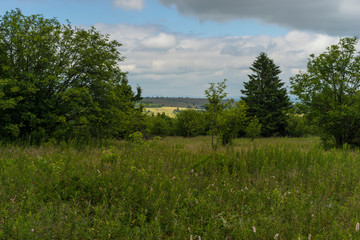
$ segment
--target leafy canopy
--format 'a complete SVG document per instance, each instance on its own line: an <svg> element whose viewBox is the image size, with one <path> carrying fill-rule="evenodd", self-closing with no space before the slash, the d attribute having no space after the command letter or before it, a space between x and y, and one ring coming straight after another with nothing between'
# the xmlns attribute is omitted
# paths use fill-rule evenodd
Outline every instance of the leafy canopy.
<svg viewBox="0 0 360 240"><path fill-rule="evenodd" d="M245 128L248 123L249 119L247 116L247 107L244 101L239 101L223 110L221 114L219 115L217 120L218 122L219 134L221 142L224 145L231 144L233 140L238 137L243 137L245 133Z"/></svg>
<svg viewBox="0 0 360 240"><path fill-rule="evenodd" d="M210 84L209 88L205 90L205 95L208 100L208 104L205 105L207 119L209 124L209 133L211 134L212 138L212 146L213 150L216 150L216 145L214 142L214 136L218 134L219 130L219 117L222 112L226 107L228 104L224 103L224 99L226 98L227 94L225 91L226 87L226 80L225 78L222 82L216 83L210 83Z"/></svg>
<svg viewBox="0 0 360 240"><path fill-rule="evenodd" d="M22 137L26 136L37 139L52 136L61 138L75 136L123 136L126 132L133 116L142 118L135 109L135 102L139 100L141 92L139 88L137 94L133 93L124 72L119 69L118 63L124 59L118 50L121 45L119 42L110 40L108 35L103 35L93 27L87 30L71 26L70 23L62 24L56 19L46 19L40 15L24 16L21 11L17 9L6 13L0 20L0 136L5 137Z"/></svg>
<svg viewBox="0 0 360 240"><path fill-rule="evenodd" d="M292 93L298 96L303 112L307 114L314 123L321 127L326 137L334 139L336 145L341 146L345 143L353 145L360 146L360 91L360 56L356 49L356 45L359 39L355 38L341 38L338 44L328 47L325 52L317 56L311 54L307 64L307 72L302 72L291 78L292 89Z"/></svg>

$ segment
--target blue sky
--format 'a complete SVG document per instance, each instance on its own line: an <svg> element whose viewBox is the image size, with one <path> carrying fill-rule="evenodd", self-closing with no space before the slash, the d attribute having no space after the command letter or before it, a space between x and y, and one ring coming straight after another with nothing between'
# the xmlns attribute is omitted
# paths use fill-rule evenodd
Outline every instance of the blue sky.
<svg viewBox="0 0 360 240"><path fill-rule="evenodd" d="M356 36L360 27L360 4L355 0L305 0L300 2L291 0L123 0L0 0L0 15L19 7L25 15L41 14L48 18L56 17L63 23L67 18L74 25L86 28L93 25L102 32L110 34L111 38L124 44L120 50L127 59L119 64L122 69L129 72L129 80L132 85L140 85L143 89L143 96L170 96L203 97L209 82L218 82L228 78L228 91L230 97L238 97L244 81L248 81L249 67L259 53L264 51L280 66L283 81L288 83L290 76L305 68L306 61L310 53L319 53L325 50L328 45L337 43L340 36Z"/></svg>

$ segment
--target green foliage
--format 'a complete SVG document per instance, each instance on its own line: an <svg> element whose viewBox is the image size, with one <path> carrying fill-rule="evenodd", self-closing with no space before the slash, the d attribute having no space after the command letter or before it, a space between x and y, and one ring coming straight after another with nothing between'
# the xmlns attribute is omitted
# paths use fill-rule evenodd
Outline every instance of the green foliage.
<svg viewBox="0 0 360 240"><path fill-rule="evenodd" d="M135 117L141 125L142 120L141 109L135 109L135 103L140 100L141 91L138 87L137 95L132 91L125 74L119 70L118 63L124 59L117 49L122 45L116 41L110 41L108 35L101 34L93 27L88 30L73 27L69 24L61 25L57 19L46 19L40 15L24 16L19 9L5 13L0 20L0 137L27 137L33 141L38 141L50 137L55 137L59 139L66 139L74 137L86 137L90 136L99 137L109 136L114 137L123 137L143 126L133 125Z"/></svg>
<svg viewBox="0 0 360 240"><path fill-rule="evenodd" d="M175 117L175 130L178 136L188 137L192 137L205 134L205 117L203 112L191 109L189 109L178 112Z"/></svg>
<svg viewBox="0 0 360 240"><path fill-rule="evenodd" d="M300 114L290 113L288 115L287 121L286 132L288 136L293 137L302 137L312 135L319 135L319 132L316 126L314 126L304 114Z"/></svg>
<svg viewBox="0 0 360 240"><path fill-rule="evenodd" d="M229 104L223 102L227 95L225 91L226 87L226 80L225 78L222 82L216 83L210 83L210 87L209 88L205 90L205 95L208 100L208 104L206 104L206 116L210 130L209 131L212 137L212 143L211 143L213 150L216 150L216 145L214 141L214 135L217 135L219 132L219 117L222 112Z"/></svg>
<svg viewBox="0 0 360 240"><path fill-rule="evenodd" d="M307 72L302 72L291 78L292 89L292 93L298 96L304 113L307 114L314 124L321 128L326 139L334 138L336 146L341 146L346 143L351 145L360 146L360 112L358 111L360 106L360 74L360 54L357 53L355 47L358 41L355 37L353 38L342 38L338 44L328 47L326 51L318 56L311 55L307 65Z"/></svg>
<svg viewBox="0 0 360 240"><path fill-rule="evenodd" d="M63 145L43 146L32 146L13 144L0 145L0 239L189 239L242 239L274 239L275 235L280 239L308 239L309 234L315 239L358 239L360 235L358 228L360 203L359 204L360 151L348 149L333 149L328 151L315 147L320 145L319 138L279 138L255 139L256 144L251 144L248 139L235 139L232 148L221 148L213 155L210 146L211 137L183 138L169 138L164 141L155 141L141 147L121 141L106 140L99 144L75 146L70 142ZM113 155L122 161L103 162L104 157Z"/></svg>
<svg viewBox="0 0 360 240"><path fill-rule="evenodd" d="M154 116L153 115L149 116L148 115L146 119L147 133L153 136L166 136L173 135L174 131L174 125L175 120L164 113L161 114L159 113Z"/></svg>
<svg viewBox="0 0 360 240"><path fill-rule="evenodd" d="M104 163L109 163L113 164L117 162L119 158L119 154L115 146L110 146L110 148L102 151L101 161L104 165Z"/></svg>
<svg viewBox="0 0 360 240"><path fill-rule="evenodd" d="M256 116L262 126L261 135L266 137L273 136L285 136L286 120L287 116L286 114L291 104L285 88L283 87L284 83L280 80L278 76L281 72L278 66L274 64L273 60L268 57L265 53L260 53L250 68L253 72L253 74L249 75L249 82L244 82L244 90L240 90L245 96L241 98L246 102L248 109L248 113L251 118Z"/></svg>
<svg viewBox="0 0 360 240"><path fill-rule="evenodd" d="M256 138L260 136L261 132L262 125L260 124L258 119L255 117L251 119L249 123L245 129L245 133L246 137L251 139L252 141Z"/></svg>
<svg viewBox="0 0 360 240"><path fill-rule="evenodd" d="M142 145L144 142L143 138L143 134L141 132L137 131L138 132L135 132L131 134L128 136L130 141L135 144Z"/></svg>
<svg viewBox="0 0 360 240"><path fill-rule="evenodd" d="M247 116L247 107L244 101L239 101L234 105L224 109L218 117L218 122L219 134L220 140L223 145L231 144L234 138L245 136L244 135L245 128L249 119Z"/></svg>

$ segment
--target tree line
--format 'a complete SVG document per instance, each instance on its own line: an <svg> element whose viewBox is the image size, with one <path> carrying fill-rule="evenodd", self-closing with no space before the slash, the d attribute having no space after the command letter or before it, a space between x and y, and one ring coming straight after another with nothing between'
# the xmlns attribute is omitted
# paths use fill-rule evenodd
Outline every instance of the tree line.
<svg viewBox="0 0 360 240"><path fill-rule="evenodd" d="M99 32L93 27L87 30L72 26L69 22L63 25L56 19L46 19L41 15L24 16L20 10L16 9L8 12L0 18L0 136L2 140L27 139L33 143L51 139L60 140L98 138L126 138L131 134L138 131L149 137L174 135L188 137L207 134L212 136L212 145L216 145L215 140L219 138L222 144L230 144L235 137L248 137L252 139L257 137L290 136L298 137L309 134L320 134L325 142L339 146L346 144L360 146L360 90L360 55L356 50L357 38L342 38L338 44L328 47L325 52L317 56L311 54L305 71L290 78L291 94L297 96L297 103L291 103L286 89L279 76L281 70L266 53L260 53L250 68L249 80L245 82L240 101L222 101L227 98L226 81L211 84L204 94L208 101L205 111L187 110L178 112L175 118L170 118L164 114L150 115L143 112L143 106L138 104L142 98L140 86L134 91L128 83L127 73L122 71L117 64L125 59L119 51L120 43Z"/></svg>

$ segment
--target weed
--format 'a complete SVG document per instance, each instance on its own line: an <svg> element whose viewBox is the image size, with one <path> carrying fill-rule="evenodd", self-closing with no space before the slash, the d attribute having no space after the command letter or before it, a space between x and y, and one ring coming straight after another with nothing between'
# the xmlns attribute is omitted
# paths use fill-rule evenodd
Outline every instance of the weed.
<svg viewBox="0 0 360 240"><path fill-rule="evenodd" d="M247 139L236 139L231 148L220 148L213 156L210 137L184 138L167 138L144 141L139 134L134 134L134 143L112 140L84 145L77 143L31 146L15 144L0 145L0 239L190 239L244 239L358 239L359 233L360 157L358 150L349 148L322 150L319 138L293 138Z"/></svg>

